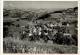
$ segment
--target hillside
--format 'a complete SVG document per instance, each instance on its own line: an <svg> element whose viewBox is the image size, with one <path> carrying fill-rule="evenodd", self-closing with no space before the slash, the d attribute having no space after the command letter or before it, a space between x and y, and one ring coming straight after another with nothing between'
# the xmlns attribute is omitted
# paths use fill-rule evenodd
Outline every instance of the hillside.
<svg viewBox="0 0 80 55"><path fill-rule="evenodd" d="M74 7L72 8L64 9L56 10L40 9L26 9L28 10L20 9L4 9L3 12L3 48L4 46L3 51L5 53L72 53L70 54L75 53L77 53L78 47L78 24L77 26L78 22L78 7Z"/></svg>

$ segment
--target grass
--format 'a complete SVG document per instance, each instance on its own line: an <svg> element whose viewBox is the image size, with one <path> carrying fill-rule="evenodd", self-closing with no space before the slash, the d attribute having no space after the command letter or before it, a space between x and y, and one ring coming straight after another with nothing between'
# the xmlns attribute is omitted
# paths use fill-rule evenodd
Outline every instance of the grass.
<svg viewBox="0 0 80 55"><path fill-rule="evenodd" d="M4 47L5 51L4 49L4 53L63 53L61 54L66 53L64 54L71 53L69 54L75 53L76 55L77 51L77 46L69 45L70 46L66 45L61 45L55 44L43 43L37 42L39 43L27 41L17 40L19 39L14 39L7 37L9 38L5 38L4 41L3 45L4 43L6 47Z"/></svg>

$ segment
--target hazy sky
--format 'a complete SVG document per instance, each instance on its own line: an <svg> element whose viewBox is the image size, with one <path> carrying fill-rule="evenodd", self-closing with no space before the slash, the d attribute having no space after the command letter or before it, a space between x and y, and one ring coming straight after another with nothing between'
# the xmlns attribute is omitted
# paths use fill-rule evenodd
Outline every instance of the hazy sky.
<svg viewBox="0 0 80 55"><path fill-rule="evenodd" d="M4 8L9 8L13 7L26 9L29 8L39 8L37 9L41 8L45 8L49 9L47 8L51 9L55 8L53 9L57 8L59 9L60 8L72 8L78 6L78 3L75 1L44 1L46 2L36 1L37 2L33 1L35 2L31 1L5 1L4 4Z"/></svg>

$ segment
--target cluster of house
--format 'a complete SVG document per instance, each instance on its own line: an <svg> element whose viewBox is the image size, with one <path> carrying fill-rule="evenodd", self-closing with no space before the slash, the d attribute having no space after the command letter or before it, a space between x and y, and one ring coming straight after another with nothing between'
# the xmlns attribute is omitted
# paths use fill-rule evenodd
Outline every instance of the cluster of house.
<svg viewBox="0 0 80 55"><path fill-rule="evenodd" d="M29 38L30 36L32 39L36 38L40 39L38 38L46 38L51 39L52 37L52 40L57 33L62 33L64 36L71 37L71 34L68 32L71 31L66 28L70 26L69 25L68 23L64 24L59 23L55 24L54 24L51 22L48 23L44 24L39 24L32 26L28 26L27 31L23 30L25 31L22 31L22 38L21 36L22 39L26 38L26 34ZM26 26L22 27L22 28L26 28L24 27Z"/></svg>

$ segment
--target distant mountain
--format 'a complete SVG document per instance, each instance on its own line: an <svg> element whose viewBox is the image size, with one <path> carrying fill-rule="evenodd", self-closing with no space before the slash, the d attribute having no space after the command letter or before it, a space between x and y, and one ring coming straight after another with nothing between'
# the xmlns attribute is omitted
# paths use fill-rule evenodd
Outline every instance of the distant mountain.
<svg viewBox="0 0 80 55"><path fill-rule="evenodd" d="M78 12L78 7L73 7L75 8L62 9L58 10L54 10L50 9L51 10L47 9L26 9L28 10L22 9L15 9L17 8L13 9L4 9L3 12L4 17L8 16L9 17L14 18L18 18L30 20L38 20L43 19L41 20L49 19L47 20L51 19L56 20L58 19L63 20L67 20L72 19L72 18L77 20Z"/></svg>
<svg viewBox="0 0 80 55"><path fill-rule="evenodd" d="M53 11L49 13L46 13L39 17L38 19L45 19L48 18L46 19L53 18L58 18L56 19L60 18L67 19L73 18L77 18L78 12L78 7L73 7L75 8L70 8L63 10Z"/></svg>

